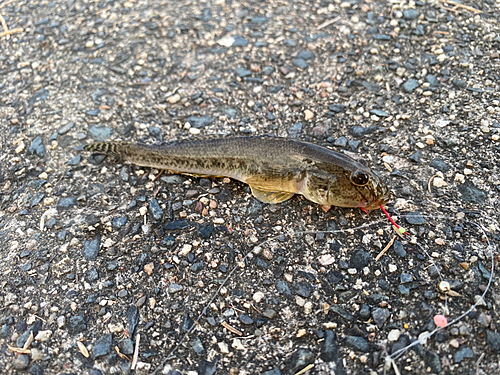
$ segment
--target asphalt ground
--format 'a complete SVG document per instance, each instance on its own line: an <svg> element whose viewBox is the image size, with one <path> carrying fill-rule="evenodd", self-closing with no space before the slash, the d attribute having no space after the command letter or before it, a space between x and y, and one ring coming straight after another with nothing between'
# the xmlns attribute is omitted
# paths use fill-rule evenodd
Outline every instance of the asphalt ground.
<svg viewBox="0 0 500 375"><path fill-rule="evenodd" d="M498 258L500 176L499 71L499 1L234 1L69 1L3 1L0 5L0 266L0 373L5 374L107 374L111 373L204 374L497 374L500 361ZM210 179L173 175L82 152L85 145L95 141L122 140L156 143L209 135L274 135L305 140L365 158L389 185L394 197L387 206L394 219L410 233L399 237L380 210L366 214L357 209L333 209L328 212L299 196L276 206L255 201L246 185L223 178Z"/></svg>

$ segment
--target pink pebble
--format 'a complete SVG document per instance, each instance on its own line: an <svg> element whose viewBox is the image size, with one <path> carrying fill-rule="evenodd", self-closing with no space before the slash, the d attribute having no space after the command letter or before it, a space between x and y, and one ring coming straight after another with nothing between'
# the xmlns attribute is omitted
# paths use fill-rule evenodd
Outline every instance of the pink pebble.
<svg viewBox="0 0 500 375"><path fill-rule="evenodd" d="M448 324L447 319L445 316L441 315L435 315L434 318L434 322L437 327L444 327Z"/></svg>

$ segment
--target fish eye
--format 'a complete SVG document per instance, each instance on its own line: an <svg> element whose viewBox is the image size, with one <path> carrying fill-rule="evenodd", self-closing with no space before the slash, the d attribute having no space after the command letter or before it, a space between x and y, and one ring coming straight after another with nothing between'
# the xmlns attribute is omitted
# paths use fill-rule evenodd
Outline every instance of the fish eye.
<svg viewBox="0 0 500 375"><path fill-rule="evenodd" d="M359 186L363 186L367 184L369 182L369 178L368 174L363 171L359 170L355 170L351 175L351 179L350 177L352 183Z"/></svg>
<svg viewBox="0 0 500 375"><path fill-rule="evenodd" d="M358 162L364 167L368 167L368 162L364 159L359 159Z"/></svg>

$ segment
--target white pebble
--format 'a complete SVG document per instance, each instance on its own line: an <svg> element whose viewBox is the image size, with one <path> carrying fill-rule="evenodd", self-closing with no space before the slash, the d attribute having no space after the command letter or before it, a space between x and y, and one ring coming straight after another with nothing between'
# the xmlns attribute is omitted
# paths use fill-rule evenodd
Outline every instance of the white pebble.
<svg viewBox="0 0 500 375"><path fill-rule="evenodd" d="M314 118L314 113L311 111L307 109L304 112L305 119L306 121L310 120Z"/></svg>
<svg viewBox="0 0 500 375"><path fill-rule="evenodd" d="M264 293L260 292L256 292L253 296L253 300L257 303L260 303L265 297Z"/></svg>
<svg viewBox="0 0 500 375"><path fill-rule="evenodd" d="M398 340L400 336L401 333L400 332L398 329L394 329L390 331L388 335L388 340L394 342Z"/></svg>
<svg viewBox="0 0 500 375"><path fill-rule="evenodd" d="M179 94L175 93L177 94L175 94L171 96L167 99L169 103L174 104L180 101L181 98Z"/></svg>
<svg viewBox="0 0 500 375"><path fill-rule="evenodd" d="M433 186L439 188L444 187L448 185L445 180L439 177L435 177L433 180Z"/></svg>

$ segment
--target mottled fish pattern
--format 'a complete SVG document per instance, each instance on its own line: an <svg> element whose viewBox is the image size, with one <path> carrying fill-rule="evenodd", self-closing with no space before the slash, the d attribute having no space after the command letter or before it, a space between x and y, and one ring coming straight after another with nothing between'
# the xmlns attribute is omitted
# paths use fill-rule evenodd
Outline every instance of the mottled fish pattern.
<svg viewBox="0 0 500 375"><path fill-rule="evenodd" d="M367 209L375 209L389 200L389 190L383 182L368 166L364 160L356 160L346 155L312 143L291 139L266 136L254 136L250 137L202 137L192 140L172 141L157 145L152 145L120 141L100 142L87 145L84 150L114 156L136 165L166 170L175 173L203 176L226 176L249 184L255 198L267 203L280 203L290 198L295 194L301 194L311 201L325 206L356 207Z"/></svg>

